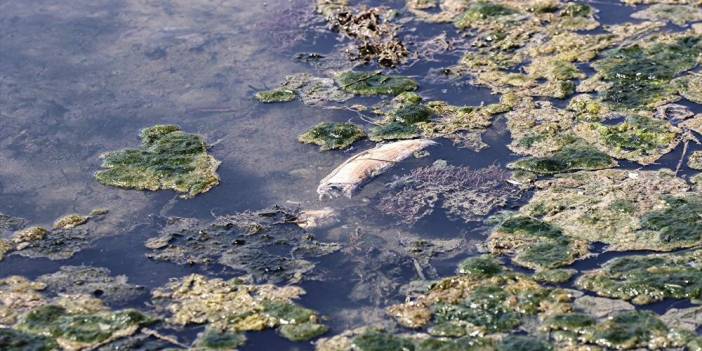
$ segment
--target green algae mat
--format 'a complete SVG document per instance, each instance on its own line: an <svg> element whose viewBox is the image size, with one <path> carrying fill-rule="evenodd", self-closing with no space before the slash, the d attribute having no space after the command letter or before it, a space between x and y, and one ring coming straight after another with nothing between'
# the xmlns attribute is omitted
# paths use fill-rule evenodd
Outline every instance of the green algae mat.
<svg viewBox="0 0 702 351"><path fill-rule="evenodd" d="M702 350L702 2L695 0L397 0L275 0L264 3L234 0L227 2L76 2L72 4L0 5L0 27L9 46L0 59L0 351L89 350L525 351Z"/></svg>

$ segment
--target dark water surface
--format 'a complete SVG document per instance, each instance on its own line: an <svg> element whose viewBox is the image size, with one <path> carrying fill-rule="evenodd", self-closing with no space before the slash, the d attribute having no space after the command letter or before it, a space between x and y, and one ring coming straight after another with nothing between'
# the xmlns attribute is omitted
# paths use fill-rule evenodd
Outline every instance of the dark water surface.
<svg viewBox="0 0 702 351"><path fill-rule="evenodd" d="M207 218L217 215L265 208L275 204L304 208L334 207L349 215L334 230L315 232L316 238L349 244L349 236L358 228L380 240L379 250L394 248L402 235L418 238L465 239L460 253L434 260L433 265L439 275L453 274L457 262L477 252L474 246L486 237L488 228L480 223L449 222L440 212L410 227L375 213L369 200L388 181L417 167L429 165L437 159L478 168L494 164L503 165L517 158L506 147L510 140L503 121L499 119L483 137L490 147L478 153L443 142L430 149L431 157L405 161L364 188L357 197L321 203L315 191L320 179L353 153L372 145L364 141L347 152L319 152L317 147L297 143L297 136L321 121L361 121L355 112L305 106L300 103L261 105L252 98L255 91L276 86L285 75L302 72L318 73L313 65L294 59L298 52L334 53L339 43L336 34L324 30L324 24L312 19L313 3L301 0L231 1L187 0L0 0L0 213L28 219L31 224L49 226L57 218L68 213L87 213L96 208L107 208L111 211L96 229L110 235L68 260L56 261L10 256L0 263L0 277L18 274L31 278L56 271L62 265L89 265L109 268L113 274L127 274L130 282L146 287L142 298L117 307L148 308L149 290L162 285L172 278L205 271L201 267L155 262L145 257L144 242L157 234L167 216ZM163 123L180 125L185 131L202 134L213 146L211 154L221 162L219 187L187 201L168 191L144 192L106 187L94 181L94 172L100 168L100 153L137 145L139 129ZM357 262L340 253L316 260L324 278L301 283L307 292L300 303L325 315L332 334L383 318L383 308L404 298L399 288L381 300L354 297L350 292L360 283L355 264L374 256L359 251ZM420 81L422 96L459 105L473 105L498 101L488 89L473 87L462 81ZM312 350L311 343L289 343L271 331L247 334L249 340L243 350ZM439 56L438 60L399 68L395 72L420 78L435 70L455 64L464 52L460 50ZM636 9L610 1L594 1L603 23L622 22ZM452 26L409 23L405 30L422 38L446 32L449 38L461 36ZM579 269L591 269L620 254L607 253L574 265ZM680 147L649 168L675 167L682 151ZM404 285L419 277L412 265L396 267ZM207 274L225 278L236 276L236 272L208 266ZM190 343L201 327L177 332L183 343ZM648 307L659 312L686 304L669 301ZM403 1L382 1L383 5L402 7ZM348 103L373 103L379 100L358 98ZM635 169L641 166L622 162L622 167ZM513 208L529 200L527 193ZM682 176L693 174L683 166Z"/></svg>

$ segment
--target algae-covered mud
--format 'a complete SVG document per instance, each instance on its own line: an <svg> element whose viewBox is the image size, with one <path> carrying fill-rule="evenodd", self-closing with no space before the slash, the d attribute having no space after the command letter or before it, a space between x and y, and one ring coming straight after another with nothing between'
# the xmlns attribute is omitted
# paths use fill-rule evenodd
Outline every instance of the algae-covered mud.
<svg viewBox="0 0 702 351"><path fill-rule="evenodd" d="M365 351L540 350L702 350L702 2L695 0L284 0L255 1L33 0L0 3L0 350L250 350Z"/></svg>

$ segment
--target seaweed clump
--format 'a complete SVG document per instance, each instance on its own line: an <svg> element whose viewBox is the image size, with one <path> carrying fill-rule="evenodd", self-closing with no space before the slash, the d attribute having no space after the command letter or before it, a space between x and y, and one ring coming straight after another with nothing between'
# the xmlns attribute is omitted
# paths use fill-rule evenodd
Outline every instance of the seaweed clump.
<svg viewBox="0 0 702 351"><path fill-rule="evenodd" d="M287 102L292 101L299 97L305 105L320 105L333 102L343 102L348 100L354 96L345 92L336 85L334 79L322 77L315 77L309 74L303 73L286 76L283 82L278 87L268 91L257 92L256 96L257 100L264 103L273 102Z"/></svg>
<svg viewBox="0 0 702 351"><path fill-rule="evenodd" d="M417 169L389 184L387 189L379 195L380 199L378 208L384 213L396 216L402 219L405 223L412 224L431 214L438 208L442 208L450 219L468 222L480 220L492 211L505 205L511 200L518 198L520 194L519 188L509 183L509 173L495 165L476 170L466 167L448 165L445 161L437 161L431 166Z"/></svg>
<svg viewBox="0 0 702 351"><path fill-rule="evenodd" d="M634 256L617 258L607 263L600 269L587 273L580 278L577 283L581 288L592 291L602 296L627 300L639 305L657 302L668 298L677 299L688 299L695 303L702 303L702 250L696 250L691 252L682 254L666 254L646 256Z"/></svg>
<svg viewBox="0 0 702 351"><path fill-rule="evenodd" d="M201 275L194 274L178 280L173 280L165 286L154 290L152 298L155 304L169 313L168 322L177 326L206 325L206 331L199 342L209 344L225 342L229 344L243 344L243 332L260 331L275 327L283 337L293 341L309 340L327 332L327 327L320 323L320 316L315 312L292 302L304 294L304 290L295 286L278 287L271 285L254 285L238 279L234 279L226 281L221 279L209 279Z"/></svg>
<svg viewBox="0 0 702 351"><path fill-rule="evenodd" d="M341 89L349 93L366 96L377 95L391 95L395 96L405 92L409 92L417 90L418 86L417 82L409 78L401 76L391 76L385 75L380 72L356 72L351 71L342 73L337 76L336 80Z"/></svg>
<svg viewBox="0 0 702 351"><path fill-rule="evenodd" d="M267 103L288 102L295 100L297 96L294 90L283 88L279 88L273 90L258 92L255 96L258 101L263 103Z"/></svg>
<svg viewBox="0 0 702 351"><path fill-rule="evenodd" d="M140 134L142 145L141 149L128 149L106 153L102 155L103 161L102 167L107 169L96 173L96 178L101 184L124 188L155 191L161 189L171 189L184 194L183 197L192 197L205 192L219 184L219 178L216 171L220 163L213 157L207 154L207 145L201 136L185 133L176 125L158 125L149 128L143 129Z"/></svg>
<svg viewBox="0 0 702 351"><path fill-rule="evenodd" d="M679 26L682 26L690 22L702 21L702 11L699 7L684 5L662 4L655 4L645 9L632 14L631 18L650 20L662 20L669 21Z"/></svg>
<svg viewBox="0 0 702 351"><path fill-rule="evenodd" d="M422 104L422 98L417 94L413 92L404 92L394 98L390 104L389 111L385 113L385 118L380 122L378 126L371 128L369 139L374 141L412 139L420 136L421 132L421 126L429 123L433 114L432 109Z"/></svg>
<svg viewBox="0 0 702 351"><path fill-rule="evenodd" d="M320 242L297 225L298 219L294 211L276 207L269 210L254 212L245 212L217 217L212 223L204 224L194 219L172 218L159 236L150 239L145 243L150 252L146 254L150 259L171 262L184 265L224 266L239 272L250 274L256 283L261 281L273 283L296 282L302 279L304 273L310 272L316 265L308 260L335 252L340 248L337 244Z"/></svg>
<svg viewBox="0 0 702 351"><path fill-rule="evenodd" d="M299 136L298 140L303 143L320 145L320 151L326 151L334 149L345 149L349 147L355 142L365 137L365 132L357 125L350 123L335 123L321 122L313 128L305 133Z"/></svg>

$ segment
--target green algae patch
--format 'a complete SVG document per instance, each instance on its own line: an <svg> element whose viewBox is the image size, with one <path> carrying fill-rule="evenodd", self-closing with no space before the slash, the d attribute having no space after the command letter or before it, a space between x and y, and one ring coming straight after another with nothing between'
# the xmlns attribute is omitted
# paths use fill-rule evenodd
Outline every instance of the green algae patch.
<svg viewBox="0 0 702 351"><path fill-rule="evenodd" d="M467 222L480 220L494 210L503 207L511 200L517 199L522 194L518 187L508 182L510 174L497 166L492 166L476 170L466 167L449 165L441 161L437 161L431 166L417 169L389 184L386 190L379 194L379 202L377 206L383 213L394 216L409 224L413 224L437 210L442 209L450 220L460 220Z"/></svg>
<svg viewBox="0 0 702 351"><path fill-rule="evenodd" d="M616 167L618 163L608 155L585 143L581 143L575 142L564 147L549 157L533 157L517 161L509 165L510 168L547 175L559 173L564 173L581 170L597 170Z"/></svg>
<svg viewBox="0 0 702 351"><path fill-rule="evenodd" d="M53 226L54 229L70 229L84 224L88 222L89 217L84 216L77 214L71 214L58 219Z"/></svg>
<svg viewBox="0 0 702 351"><path fill-rule="evenodd" d="M602 296L627 300L639 305L652 303L668 299L688 299L695 303L702 303L702 258L702 251L696 250L688 253L678 254L668 254L645 256L637 256L617 258L605 264L601 269L586 273L577 282L578 286L584 289L592 291Z"/></svg>
<svg viewBox="0 0 702 351"><path fill-rule="evenodd" d="M58 345L51 338L39 335L34 335L21 332L13 329L5 328L0 328L0 346L3 350L10 351L49 351L58 349Z"/></svg>
<svg viewBox="0 0 702 351"><path fill-rule="evenodd" d="M382 105L376 112L385 116L375 127L371 128L369 138L372 141L379 142L387 140L398 140L418 138L422 135L421 126L425 125L431 121L434 111L429 107L422 103L422 98L414 92L404 92L394 98L390 103L387 111L383 111Z"/></svg>
<svg viewBox="0 0 702 351"><path fill-rule="evenodd" d="M142 144L141 149L128 149L102 154L103 162L102 167L107 169L96 172L96 178L101 184L123 188L154 191L162 189L171 189L178 192L183 193L183 197L189 198L208 191L219 184L219 177L216 172L220 162L213 157L207 154L207 145L201 136L183 132L177 125L159 125L144 129L140 133Z"/></svg>
<svg viewBox="0 0 702 351"><path fill-rule="evenodd" d="M418 85L415 80L401 76L388 76L378 72L354 72L350 71L339 74L336 79L338 85L345 91L352 94L364 96L381 95L390 95L394 96L404 92L414 91L418 89Z"/></svg>
<svg viewBox="0 0 702 351"><path fill-rule="evenodd" d="M195 341L194 346L197 350L235 350L239 347L244 346L246 342L246 338L244 334L240 333L214 330L210 329L206 329L204 332L198 335L198 339Z"/></svg>
<svg viewBox="0 0 702 351"><path fill-rule="evenodd" d="M266 93L275 93L272 97L276 97L282 97L291 101L297 97L306 105L323 105L331 103L340 103L351 99L353 95L345 92L338 86L332 78L318 77L303 73L286 76L283 82L276 88ZM270 98L272 96L262 96Z"/></svg>
<svg viewBox="0 0 702 351"><path fill-rule="evenodd" d="M671 83L676 87L679 94L686 99L693 102L698 104L702 104L702 76L697 73L690 73L690 74L677 78Z"/></svg>
<svg viewBox="0 0 702 351"><path fill-rule="evenodd" d="M657 21L669 21L679 26L682 26L690 22L702 21L702 10L696 6L660 4L655 4L645 9L635 13L630 17L637 19L641 19Z"/></svg>
<svg viewBox="0 0 702 351"><path fill-rule="evenodd" d="M572 131L577 122L575 112L556 108L550 102L536 101L525 99L518 103L512 111L506 114L507 120L507 126L511 134L512 140L508 147L517 154L545 158L551 157L566 146L571 145L579 139Z"/></svg>
<svg viewBox="0 0 702 351"><path fill-rule="evenodd" d="M49 336L65 349L72 350L79 350L94 347L122 337L132 335L142 326L150 324L154 321L138 311L128 310L115 312L107 311L101 311L89 313L72 313L62 306L52 305L46 305L33 310L27 314L24 319L17 327L18 329L32 334Z"/></svg>
<svg viewBox="0 0 702 351"><path fill-rule="evenodd" d="M575 240L565 236L560 228L536 218L516 216L505 220L493 231L488 239L488 247L490 252L497 255L509 255L516 264L541 271L566 266L589 255L588 243L582 240Z"/></svg>
<svg viewBox="0 0 702 351"><path fill-rule="evenodd" d="M9 347L15 345L36 346L39 351L43 345L49 349L76 350L92 349L135 334L143 327L155 323L154 319L142 313L132 309L112 311L105 307L100 300L90 296L81 294L65 295L49 298L43 293L46 288L45 283L33 282L20 276L12 276L0 280L0 324L11 329L0 329L0 345Z"/></svg>
<svg viewBox="0 0 702 351"><path fill-rule="evenodd" d="M315 312L297 305L293 301L305 293L303 289L293 286L277 287L273 285L257 285L248 283L239 279L226 280L218 279L210 279L201 275L194 274L178 280L173 280L165 286L152 291L152 298L155 304L169 313L168 322L177 326L206 325L210 333L214 332L234 334L251 331L260 331L271 328L277 328L282 336L293 341L305 341L323 334L328 329L320 323L320 316Z"/></svg>
<svg viewBox="0 0 702 351"><path fill-rule="evenodd" d="M598 73L600 79L608 85L602 92L602 100L617 108L628 109L642 109L654 107L675 100L675 89L671 82L677 75L693 68L697 65L697 59L702 50L702 45L698 36L687 35L654 38L646 44L638 44L614 49L606 53L604 58L592 64Z"/></svg>
<svg viewBox="0 0 702 351"><path fill-rule="evenodd" d="M672 151L680 142L680 130L664 120L642 116L629 116L622 122L615 125L608 125L600 123L585 123L577 126L575 130L578 135L613 157L634 161L644 165L651 164L664 155Z"/></svg>
<svg viewBox="0 0 702 351"><path fill-rule="evenodd" d="M536 273L533 277L536 281L543 283L554 284L562 284L568 282L578 271L571 269L550 269L548 270L543 270Z"/></svg>
<svg viewBox="0 0 702 351"><path fill-rule="evenodd" d="M570 309L568 295L559 290L542 287L531 278L505 269L498 273L494 267L494 262L484 256L463 261L462 266L474 266L491 267L487 269L466 270L464 274L443 279L433 284L426 293L409 302L388 308L388 313L401 325L412 328L430 327L430 331L453 329L456 336L468 335L477 336L507 332L516 329L526 321L539 315L546 315L556 311L566 311Z"/></svg>
<svg viewBox="0 0 702 351"><path fill-rule="evenodd" d="M328 255L339 250L339 244L322 242L298 226L299 221L295 211L277 207L254 212L249 211L216 217L213 221L203 223L195 219L181 218L171 218L159 236L149 239L145 245L149 250L146 256L152 260L170 262L182 265L200 265L204 270L217 269L217 265L222 265L231 269L249 274L257 282L279 283L300 281L306 273L311 273L315 266L311 259Z"/></svg>
<svg viewBox="0 0 702 351"><path fill-rule="evenodd" d="M307 132L299 136L298 140L303 143L320 145L320 151L326 151L336 149L345 149L349 147L355 142L365 137L365 133L361 127L351 123L336 123L322 122Z"/></svg>
<svg viewBox="0 0 702 351"><path fill-rule="evenodd" d="M455 23L456 27L463 29L479 27L484 25L488 21L500 20L500 17L503 17L519 13L516 10L501 4L485 1L479 1L470 5L463 14L456 19Z"/></svg>
<svg viewBox="0 0 702 351"><path fill-rule="evenodd" d="M596 242L608 244L607 250L612 251L647 250L664 251L692 247L700 244L700 237L694 232L699 224L699 218L692 215L700 202L688 183L667 170L650 171L601 170L559 175L552 179L535 182L536 191L530 201L517 212L519 216L534 219L561 230L563 235L573 242L592 243Z"/></svg>
<svg viewBox="0 0 702 351"><path fill-rule="evenodd" d="M271 103L288 102L292 101L296 99L297 95L294 90L282 88L274 89L274 90L258 92L255 96L258 101L264 103Z"/></svg>

